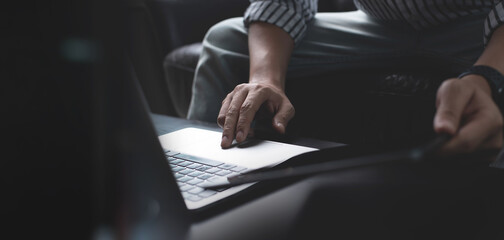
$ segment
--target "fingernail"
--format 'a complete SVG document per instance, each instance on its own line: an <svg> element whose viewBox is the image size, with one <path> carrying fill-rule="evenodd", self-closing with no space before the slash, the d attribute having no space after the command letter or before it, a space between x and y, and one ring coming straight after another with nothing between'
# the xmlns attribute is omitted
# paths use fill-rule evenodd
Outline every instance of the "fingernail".
<svg viewBox="0 0 504 240"><path fill-rule="evenodd" d="M281 130L282 131L286 130L285 129L284 125L282 123L278 122L276 124L277 128Z"/></svg>
<svg viewBox="0 0 504 240"><path fill-rule="evenodd" d="M238 131L238 134L237 132L236 137L237 141L242 141L244 139L244 135L243 131Z"/></svg>
<svg viewBox="0 0 504 240"><path fill-rule="evenodd" d="M221 145L222 146L228 142L228 137L226 136L222 136Z"/></svg>

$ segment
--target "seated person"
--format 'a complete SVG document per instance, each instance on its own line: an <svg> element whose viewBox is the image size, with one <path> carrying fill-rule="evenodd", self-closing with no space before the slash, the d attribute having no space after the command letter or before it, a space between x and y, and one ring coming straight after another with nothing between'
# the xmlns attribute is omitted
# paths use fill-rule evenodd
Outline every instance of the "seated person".
<svg viewBox="0 0 504 240"><path fill-rule="evenodd" d="M235 18L224 21L211 28L204 39L204 48L197 67L188 118L206 121L216 121L223 129L221 146L226 149L235 138L239 142L244 141L251 130L251 124L261 108L272 114L271 124L276 131L283 134L289 122L294 116L296 110L285 94L286 75L301 73L307 78L331 70L357 69L364 64L376 68L401 66L406 58L428 57L451 63L461 74L445 80L437 92L435 116L433 120L433 128L436 133L447 133L454 137L442 148L442 152L448 154L469 152L484 149L499 149L502 145L502 130L503 120L499 107L501 99L498 89L504 73L504 9L502 0L468 1L429 1L395 0L387 1L355 0L358 11L335 13L317 13L317 0L252 0L243 18ZM305 80L307 85L315 82Z"/></svg>

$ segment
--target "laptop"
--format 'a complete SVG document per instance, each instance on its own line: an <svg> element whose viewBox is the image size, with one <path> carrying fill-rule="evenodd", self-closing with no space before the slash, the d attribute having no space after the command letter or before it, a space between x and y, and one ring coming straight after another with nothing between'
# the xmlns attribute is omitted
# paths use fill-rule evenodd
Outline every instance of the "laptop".
<svg viewBox="0 0 504 240"><path fill-rule="evenodd" d="M127 184L129 198L147 205L153 204L152 208L163 209L162 202L170 203L167 208L180 212L177 207L190 212L199 212L210 208L218 202L223 202L229 197L239 193L255 183L225 189L211 190L204 189L201 185L209 181L255 170L275 166L294 156L319 149L267 140L250 139L229 149L221 149L220 144L221 132L212 130L196 125L158 136L155 129L148 106L133 68L130 66L131 73L122 87L125 93L121 96L123 100L122 106L128 106L121 118L130 131L128 136L125 135L121 146L125 159L123 163L123 179ZM157 200L148 200L149 197Z"/></svg>
<svg viewBox="0 0 504 240"><path fill-rule="evenodd" d="M203 208L253 185L249 184L223 189L212 190L203 188L207 182L218 182L225 178L263 168L272 167L283 162L291 157L318 149L266 140L249 139L239 144L235 143L232 148L224 149L220 147L221 132L194 127L188 127L177 131L159 136L160 141L183 196L188 209L193 210Z"/></svg>

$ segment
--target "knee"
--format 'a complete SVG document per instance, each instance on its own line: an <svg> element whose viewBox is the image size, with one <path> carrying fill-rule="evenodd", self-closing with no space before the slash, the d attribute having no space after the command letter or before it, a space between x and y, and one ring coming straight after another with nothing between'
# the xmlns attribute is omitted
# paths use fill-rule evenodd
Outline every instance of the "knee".
<svg viewBox="0 0 504 240"><path fill-rule="evenodd" d="M247 32L244 26L242 18L230 18L222 21L212 26L207 32L205 36L204 43L204 47L210 45L215 47L222 48L232 51L241 52L245 49L248 49L247 44Z"/></svg>

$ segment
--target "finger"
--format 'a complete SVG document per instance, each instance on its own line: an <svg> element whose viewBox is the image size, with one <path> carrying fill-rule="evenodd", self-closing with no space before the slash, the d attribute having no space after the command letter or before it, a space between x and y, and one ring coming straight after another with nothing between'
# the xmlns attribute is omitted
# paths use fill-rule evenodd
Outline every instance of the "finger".
<svg viewBox="0 0 504 240"><path fill-rule="evenodd" d="M467 153L479 150L500 148L502 144L502 132L498 123L499 122L488 110L484 110L467 118L466 125L463 125L456 135L446 144L441 149L441 154Z"/></svg>
<svg viewBox="0 0 504 240"><path fill-rule="evenodd" d="M240 112L236 127L236 141L241 142L245 140L249 133L251 124L256 114L260 107L266 100L266 95L262 94L254 94L250 93L244 101L240 108Z"/></svg>
<svg viewBox="0 0 504 240"><path fill-rule="evenodd" d="M454 135L459 127L462 115L465 108L470 100L471 96L471 92L461 87L459 80L448 80L439 88L437 96L437 109L436 114L434 118L434 128L435 132L440 133L447 133L451 135Z"/></svg>
<svg viewBox="0 0 504 240"><path fill-rule="evenodd" d="M221 143L221 148L226 148L230 147L235 137L235 131L237 122L239 115L239 110L242 106L243 102L247 96L247 91L237 91L234 95L225 114L225 118L223 127L223 131Z"/></svg>
<svg viewBox="0 0 504 240"><path fill-rule="evenodd" d="M225 120L226 118L226 114L229 108L229 106L233 97L233 93L229 93L226 97L222 102L220 110L218 116L217 120L217 124L222 128L224 127Z"/></svg>
<svg viewBox="0 0 504 240"><path fill-rule="evenodd" d="M288 100L282 104L275 115L273 119L273 126L278 132L283 134L285 133L288 122L293 118L295 114L295 110L291 103Z"/></svg>

